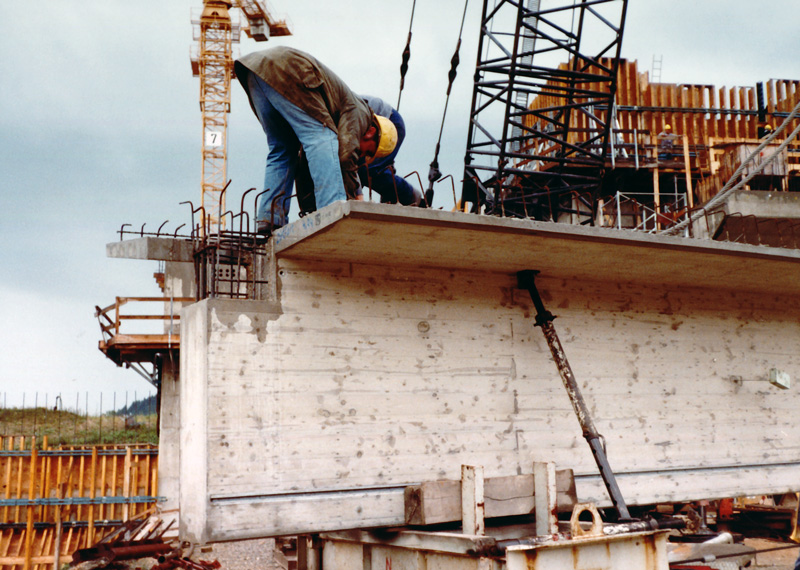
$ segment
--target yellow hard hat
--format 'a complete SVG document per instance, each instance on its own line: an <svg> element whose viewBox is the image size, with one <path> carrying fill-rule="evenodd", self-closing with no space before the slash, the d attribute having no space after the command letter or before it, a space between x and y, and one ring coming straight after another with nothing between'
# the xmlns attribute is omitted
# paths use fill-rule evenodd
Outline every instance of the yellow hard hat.
<svg viewBox="0 0 800 570"><path fill-rule="evenodd" d="M378 146L374 158L381 158L387 156L393 152L397 144L398 136L396 128L392 122L388 119L378 115L373 115L379 129L378 138Z"/></svg>

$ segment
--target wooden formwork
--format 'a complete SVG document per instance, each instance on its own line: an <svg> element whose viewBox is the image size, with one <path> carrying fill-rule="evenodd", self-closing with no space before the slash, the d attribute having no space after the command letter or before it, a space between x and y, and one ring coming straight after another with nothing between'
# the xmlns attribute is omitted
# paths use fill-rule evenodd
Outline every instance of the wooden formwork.
<svg viewBox="0 0 800 570"><path fill-rule="evenodd" d="M639 72L636 61L622 60L619 65L617 78L615 135L621 138L630 153L635 147L642 158L652 155L657 135L670 125L674 134L680 137L686 136L691 152L692 169L706 175L711 175L708 151L712 144L711 138L746 141L759 139L759 127L767 123L775 129L800 101L800 80L771 80L764 82L764 101L765 121L759 121L756 87L716 87L712 85L694 84L650 83L648 72ZM569 143L580 143L597 130L592 118L584 113L571 113ZM558 104L554 96L540 95L530 103L531 110L545 110ZM603 84L576 82L575 88L589 97L592 92L608 90ZM608 110L596 109L596 115L605 118ZM800 122L799 117L788 127L793 130ZM612 61L603 57L601 63L610 66ZM568 63L560 66L566 70ZM558 85L554 80L548 84Z"/></svg>
<svg viewBox="0 0 800 570"><path fill-rule="evenodd" d="M0 568L53 568L57 551L63 564L75 549L91 546L114 528L151 510L157 498L157 447L149 444L90 446L49 447L45 437L40 447L35 438L0 436Z"/></svg>

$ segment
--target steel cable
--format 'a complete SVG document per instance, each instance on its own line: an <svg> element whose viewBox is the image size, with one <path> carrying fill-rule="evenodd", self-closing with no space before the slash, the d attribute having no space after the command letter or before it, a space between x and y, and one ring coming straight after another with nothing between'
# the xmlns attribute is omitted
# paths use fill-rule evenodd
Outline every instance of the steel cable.
<svg viewBox="0 0 800 570"><path fill-rule="evenodd" d="M408 66L410 58L410 45L412 37L412 29L416 3L416 0L413 0L407 42L402 54L402 62L400 68L401 75L400 84L396 109L399 111L405 76L408 70Z"/></svg>
<svg viewBox="0 0 800 570"><path fill-rule="evenodd" d="M428 188L425 193L424 199L426 207L432 207L433 193L433 184L443 176L439 168L438 159L445 120L453 83L457 73L457 68L460 61L459 54L468 4L469 0L465 0L464 6L458 39L455 51L451 59L451 66L448 75L448 84L445 105L438 138L435 150L435 155L431 163L428 176L429 184Z"/></svg>

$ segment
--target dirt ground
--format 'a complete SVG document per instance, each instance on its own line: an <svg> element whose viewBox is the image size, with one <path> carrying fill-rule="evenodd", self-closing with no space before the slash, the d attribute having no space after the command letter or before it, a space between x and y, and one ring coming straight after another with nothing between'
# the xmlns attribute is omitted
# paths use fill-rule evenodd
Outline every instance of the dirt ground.
<svg viewBox="0 0 800 570"><path fill-rule="evenodd" d="M800 544L797 547L769 552L765 552L756 555L754 563L751 567L761 570L793 570L795 561L800 550ZM785 546L789 544L762 539L745 539L744 543L760 551Z"/></svg>
<svg viewBox="0 0 800 570"><path fill-rule="evenodd" d="M289 566L279 553L275 551L275 539L258 539L252 540L213 544L212 551L195 553L192 558L211 561L216 560L220 562L222 570L276 570L285 569Z"/></svg>

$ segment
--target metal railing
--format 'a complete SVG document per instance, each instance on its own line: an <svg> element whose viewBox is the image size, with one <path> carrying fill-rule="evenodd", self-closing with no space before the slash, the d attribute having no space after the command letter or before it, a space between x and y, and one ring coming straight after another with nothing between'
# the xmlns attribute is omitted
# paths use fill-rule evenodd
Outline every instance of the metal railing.
<svg viewBox="0 0 800 570"><path fill-rule="evenodd" d="M167 333L173 334L175 322L180 318L174 307L174 303L191 303L196 300L192 297L121 297L117 296L115 303L104 308L96 307L95 316L98 320L104 340L108 340L119 335L123 321L140 320L152 320L169 321ZM168 310L157 314L138 314L134 313L122 314L122 307L132 302L158 302L168 306ZM157 334L166 334L162 332Z"/></svg>
<svg viewBox="0 0 800 570"><path fill-rule="evenodd" d="M613 226L619 229L628 229L650 233L654 233L685 219L688 213L686 195L681 193L662 195L663 200L657 202L651 193L627 193L617 192L613 200L603 205L602 215L613 220ZM683 232L685 236L689 236L688 229Z"/></svg>

